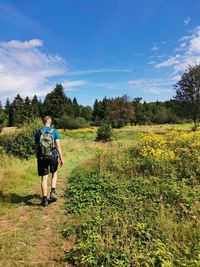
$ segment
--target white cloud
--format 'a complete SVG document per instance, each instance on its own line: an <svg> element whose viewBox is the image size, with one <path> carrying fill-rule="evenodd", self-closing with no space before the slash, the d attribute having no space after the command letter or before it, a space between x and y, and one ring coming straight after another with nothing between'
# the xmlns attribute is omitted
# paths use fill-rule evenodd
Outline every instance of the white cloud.
<svg viewBox="0 0 200 267"><path fill-rule="evenodd" d="M64 80L62 83L62 84L66 89L67 90L73 91L76 90L77 87L80 87L86 85L88 82L85 80Z"/></svg>
<svg viewBox="0 0 200 267"><path fill-rule="evenodd" d="M14 40L7 42L0 42L0 78L1 82L0 97L3 98L8 97L12 97L18 93L19 93L23 96L27 95L31 96L35 94L41 96L45 95L47 91L51 90L53 84L52 79L61 75L66 71L67 65L63 59L57 55L53 55L42 52L40 48L43 46L43 41L38 39L32 39L32 40L21 42L23 41Z"/></svg>
<svg viewBox="0 0 200 267"><path fill-rule="evenodd" d="M157 68L172 66L178 64L179 64L180 60L179 62L180 55L177 54L177 55L169 57L168 59L156 65Z"/></svg>
<svg viewBox="0 0 200 267"><path fill-rule="evenodd" d="M173 87L174 78L170 78L162 79L155 78L153 79L136 79L128 81L129 86L133 89L139 91L147 93L150 93L154 94L159 95L167 93L172 93L173 91L172 87Z"/></svg>
<svg viewBox="0 0 200 267"><path fill-rule="evenodd" d="M43 46L43 41L39 39L32 39L32 40L21 42L23 41L13 40L12 40L8 42L2 42L1 44L2 48L4 45L4 47L17 48L23 48L21 49L35 47Z"/></svg>
<svg viewBox="0 0 200 267"><path fill-rule="evenodd" d="M190 40L189 48L189 52L192 54L193 53L200 53L200 33L199 35Z"/></svg>
<svg viewBox="0 0 200 267"><path fill-rule="evenodd" d="M132 72L132 70L130 69L122 69L112 68L109 68L105 69L91 69L87 70L73 71L68 72L68 75L88 75L102 73L118 72Z"/></svg>
<svg viewBox="0 0 200 267"><path fill-rule="evenodd" d="M186 26L190 23L191 19L192 18L188 17L184 20L184 23Z"/></svg>
<svg viewBox="0 0 200 267"><path fill-rule="evenodd" d="M195 65L200 63L200 26L194 29L193 33L189 36L185 36L183 37L179 40L180 42L179 46L175 49L175 51L179 51L179 54L175 54L174 56L171 56L167 59L155 65L156 68L168 67L172 67L173 68L175 72L180 72L185 71L188 67L190 65Z"/></svg>

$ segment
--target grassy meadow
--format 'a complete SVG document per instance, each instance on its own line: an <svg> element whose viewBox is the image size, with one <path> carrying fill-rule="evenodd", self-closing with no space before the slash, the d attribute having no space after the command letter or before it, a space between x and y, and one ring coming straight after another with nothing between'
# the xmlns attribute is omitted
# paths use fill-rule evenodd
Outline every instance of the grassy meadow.
<svg viewBox="0 0 200 267"><path fill-rule="evenodd" d="M191 124L172 125L130 126L114 130L112 143L106 143L94 142L96 134L96 128L88 128L76 130L59 130L62 138L65 162L65 167L60 169L58 186L60 197L59 201L44 209L39 206L40 198L40 187L36 169L36 162L33 156L28 160L23 160L13 157L2 155L0 163L1 167L0 176L1 189L0 196L0 226L3 230L0 234L0 266L53 266L104 267L119 266L123 267L146 266L158 267L183 266L200 266L200 137L200 131L191 132ZM49 252L42 253L43 249Z"/></svg>

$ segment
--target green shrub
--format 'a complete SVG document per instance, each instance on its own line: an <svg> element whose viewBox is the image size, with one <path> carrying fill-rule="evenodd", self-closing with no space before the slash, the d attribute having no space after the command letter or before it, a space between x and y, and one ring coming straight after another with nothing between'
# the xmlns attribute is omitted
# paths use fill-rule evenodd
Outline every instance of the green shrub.
<svg viewBox="0 0 200 267"><path fill-rule="evenodd" d="M82 117L78 117L76 118L68 116L64 116L61 120L60 125L61 128L66 129L73 129L86 128L88 126L88 122Z"/></svg>
<svg viewBox="0 0 200 267"><path fill-rule="evenodd" d="M16 157L27 159L34 154L35 149L34 136L32 132L19 132L19 133L4 135L3 134L0 138L0 146L2 146L5 151L5 152L7 155L18 156Z"/></svg>
<svg viewBox="0 0 200 267"><path fill-rule="evenodd" d="M112 140L113 130L110 124L106 123L101 124L99 127L98 126L96 141L101 141L108 142Z"/></svg>
<svg viewBox="0 0 200 267"><path fill-rule="evenodd" d="M1 135L0 138L0 145L3 149L7 155L10 155L18 157L23 159L27 159L33 155L35 151L35 146L34 135L36 130L40 128L42 125L42 121L37 119L30 124L26 124L20 129L13 133L5 134Z"/></svg>

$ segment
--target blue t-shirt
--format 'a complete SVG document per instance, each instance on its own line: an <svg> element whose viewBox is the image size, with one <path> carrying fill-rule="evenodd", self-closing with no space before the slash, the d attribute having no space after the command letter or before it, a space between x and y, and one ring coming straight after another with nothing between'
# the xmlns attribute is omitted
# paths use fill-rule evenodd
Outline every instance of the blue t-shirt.
<svg viewBox="0 0 200 267"><path fill-rule="evenodd" d="M35 143L38 144L39 144L41 135L42 133L41 134L41 128L40 130L37 130L35 134ZM55 142L56 140L60 139L60 136L56 129L53 129L52 135L54 136L54 137ZM51 127L48 127L46 126L42 128L42 131L43 129L46 133L47 132L51 130ZM57 156L58 152L57 154L57 149L55 149L55 156Z"/></svg>

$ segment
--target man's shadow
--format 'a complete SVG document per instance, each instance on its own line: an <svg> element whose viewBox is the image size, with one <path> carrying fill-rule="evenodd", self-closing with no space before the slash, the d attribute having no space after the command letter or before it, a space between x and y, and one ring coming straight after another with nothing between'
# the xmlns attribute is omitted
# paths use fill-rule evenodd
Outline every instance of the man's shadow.
<svg viewBox="0 0 200 267"><path fill-rule="evenodd" d="M3 191L0 191L0 201L3 202L8 203L12 203L16 204L23 203L26 205L33 206L40 206L41 198L41 196L37 194L32 194L24 196L21 196L15 193L12 193L4 194Z"/></svg>

